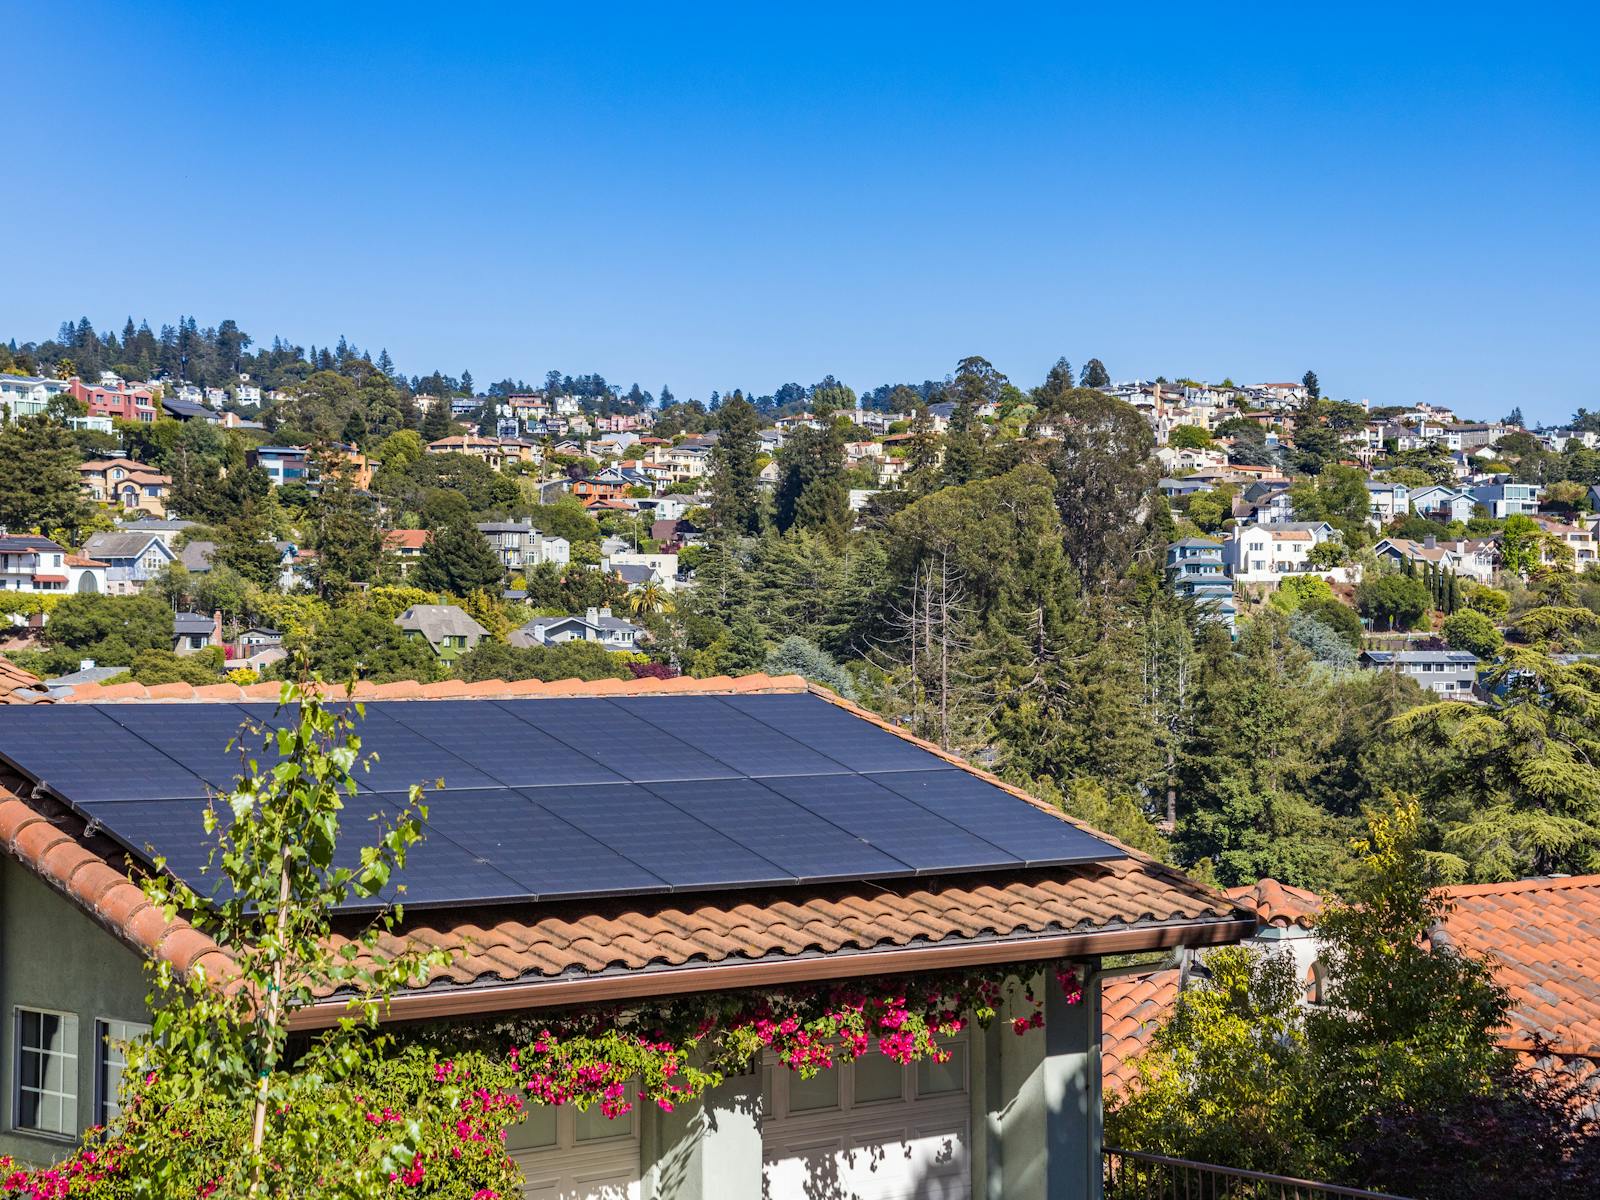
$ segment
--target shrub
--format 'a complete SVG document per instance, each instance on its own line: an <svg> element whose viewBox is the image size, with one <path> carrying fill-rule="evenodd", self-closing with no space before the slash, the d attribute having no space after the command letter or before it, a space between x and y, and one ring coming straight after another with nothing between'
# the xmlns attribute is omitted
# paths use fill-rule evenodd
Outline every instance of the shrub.
<svg viewBox="0 0 1600 1200"><path fill-rule="evenodd" d="M1453 649L1467 651L1484 660L1492 660L1500 654L1504 647L1504 638L1488 616L1472 608L1464 608L1447 617L1442 627L1446 642Z"/></svg>

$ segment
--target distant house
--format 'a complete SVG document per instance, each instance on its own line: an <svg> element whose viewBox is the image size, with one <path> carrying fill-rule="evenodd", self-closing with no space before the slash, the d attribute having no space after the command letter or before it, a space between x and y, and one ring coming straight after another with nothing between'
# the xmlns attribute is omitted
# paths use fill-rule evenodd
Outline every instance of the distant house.
<svg viewBox="0 0 1600 1200"><path fill-rule="evenodd" d="M570 544L567 539L545 535L526 522L487 522L477 524L477 529L487 538L508 571L514 572L549 562L563 567L570 562Z"/></svg>
<svg viewBox="0 0 1600 1200"><path fill-rule="evenodd" d="M188 612L174 613L172 651L181 656L188 656L214 645L219 647L223 642L220 611L208 617L202 613Z"/></svg>
<svg viewBox="0 0 1600 1200"><path fill-rule="evenodd" d="M611 608L591 608L583 615L537 617L511 634L509 640L513 646L552 646L571 641L586 641L596 643L614 651L633 651L644 631L641 627L613 615Z"/></svg>
<svg viewBox="0 0 1600 1200"><path fill-rule="evenodd" d="M0 591L12 591L54 593L103 591L107 588L106 565L98 559L70 555L66 549L48 538L37 535L16 535L0 534Z"/></svg>
<svg viewBox="0 0 1600 1200"><path fill-rule="evenodd" d="M265 471L274 487L294 482L309 482L310 470L309 452L305 447L277 446L259 446L247 454L247 462Z"/></svg>
<svg viewBox="0 0 1600 1200"><path fill-rule="evenodd" d="M1471 493L1476 503L1483 505L1493 518L1500 519L1513 515L1532 515L1538 512L1540 487L1536 484L1508 482L1499 482L1471 488Z"/></svg>
<svg viewBox="0 0 1600 1200"><path fill-rule="evenodd" d="M630 485L619 478L605 478L598 475L573 481L570 490L572 495L589 508L595 507L609 501L623 500L627 498Z"/></svg>
<svg viewBox="0 0 1600 1200"><path fill-rule="evenodd" d="M1158 490L1169 499L1180 498L1202 492L1214 491L1215 485L1210 479L1200 478L1163 478L1158 481Z"/></svg>
<svg viewBox="0 0 1600 1200"><path fill-rule="evenodd" d="M624 552L612 552L602 562L602 566L610 570L632 588L642 586L648 582L657 582L668 592L677 588L678 556L675 552L644 553Z"/></svg>
<svg viewBox="0 0 1600 1200"><path fill-rule="evenodd" d="M179 535L185 531L195 527L197 523L189 520L169 518L160 519L138 514L134 519L120 521L117 527L117 532L150 534L158 538L167 548L172 549Z"/></svg>
<svg viewBox="0 0 1600 1200"><path fill-rule="evenodd" d="M1228 577L1222 554L1222 543L1209 538L1193 537L1169 544L1166 554L1166 572L1168 580L1174 591L1189 598L1200 608L1203 619L1213 620L1226 625L1230 632L1234 630L1237 613L1233 581Z"/></svg>
<svg viewBox="0 0 1600 1200"><path fill-rule="evenodd" d="M217 543L207 540L191 540L179 552L179 560L186 570L195 574L202 574L210 571L217 548Z"/></svg>
<svg viewBox="0 0 1600 1200"><path fill-rule="evenodd" d="M1472 519L1478 502L1470 491L1439 485L1434 485L1417 489L1410 494L1410 509L1418 515L1446 523L1456 521L1465 522Z"/></svg>
<svg viewBox="0 0 1600 1200"><path fill-rule="evenodd" d="M1336 532L1327 522L1279 522L1237 527L1229 533L1223 544L1223 559L1236 582L1276 584L1286 575L1311 572L1310 551L1315 545L1336 537Z"/></svg>
<svg viewBox="0 0 1600 1200"><path fill-rule="evenodd" d="M1404 651L1367 650L1361 653L1359 663L1362 668L1374 670L1393 670L1412 677L1424 687L1447 699L1466 701L1473 700L1479 659L1469 652L1449 650Z"/></svg>
<svg viewBox="0 0 1600 1200"><path fill-rule="evenodd" d="M1365 484L1369 500L1369 519L1379 530L1397 517L1408 515L1410 511L1410 490L1406 484L1368 480Z"/></svg>
<svg viewBox="0 0 1600 1200"><path fill-rule="evenodd" d="M1587 570L1595 564L1597 552L1595 531L1589 525L1565 522L1542 514L1532 518L1549 538L1565 546L1573 555L1573 568L1578 571ZM1540 549L1542 563L1548 564L1554 562L1554 556L1548 546L1542 545Z"/></svg>
<svg viewBox="0 0 1600 1200"><path fill-rule="evenodd" d="M84 488L95 501L125 510L142 512L159 519L164 517L172 483L171 477L134 460L120 457L92 460L81 464L78 469Z"/></svg>
<svg viewBox="0 0 1600 1200"><path fill-rule="evenodd" d="M476 646L489 633L484 627L456 605L413 605L398 616L394 623L410 636L423 638L441 659L449 662Z"/></svg>
<svg viewBox="0 0 1600 1200"><path fill-rule="evenodd" d="M89 559L104 563L105 591L113 595L131 595L140 593L147 583L176 558L176 554L158 533L120 530L93 534L86 541L83 552Z"/></svg>
<svg viewBox="0 0 1600 1200"><path fill-rule="evenodd" d="M541 458L538 448L534 443L515 438L485 438L471 433L443 438L428 444L427 452L431 454L457 453L480 459L498 473L511 463L538 463Z"/></svg>
<svg viewBox="0 0 1600 1200"><path fill-rule="evenodd" d="M385 553L398 560L400 574L402 578L408 575L426 547L430 531L419 529L388 530L383 536L383 548Z"/></svg>
<svg viewBox="0 0 1600 1200"><path fill-rule="evenodd" d="M86 407L89 415L130 421L153 422L157 414L153 394L148 388L119 384L108 386L89 385L75 378L70 381L70 394Z"/></svg>

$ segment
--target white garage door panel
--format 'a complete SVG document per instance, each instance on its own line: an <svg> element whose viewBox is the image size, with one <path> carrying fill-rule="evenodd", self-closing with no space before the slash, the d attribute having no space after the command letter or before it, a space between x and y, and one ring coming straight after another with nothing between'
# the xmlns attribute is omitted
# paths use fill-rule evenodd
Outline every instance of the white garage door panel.
<svg viewBox="0 0 1600 1200"><path fill-rule="evenodd" d="M907 1072L901 1098L856 1103L858 1083L850 1066L838 1068L837 1102L822 1109L817 1096L829 1090L814 1083L803 1084L805 1107L790 1112L792 1078L782 1066L771 1067L770 1108L763 1121L764 1200L971 1200L968 1146L969 1108L965 1089L916 1099L913 1073Z"/></svg>

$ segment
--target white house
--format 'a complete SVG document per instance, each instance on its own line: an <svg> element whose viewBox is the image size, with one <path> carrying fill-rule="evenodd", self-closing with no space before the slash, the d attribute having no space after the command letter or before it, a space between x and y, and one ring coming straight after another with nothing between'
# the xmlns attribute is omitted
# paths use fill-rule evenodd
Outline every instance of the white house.
<svg viewBox="0 0 1600 1200"><path fill-rule="evenodd" d="M1242 526L1230 532L1223 543L1223 560L1237 583L1259 583L1275 585L1286 575L1310 573L1314 570L1308 558L1312 547L1336 536L1336 531L1327 522L1288 522L1275 524Z"/></svg>

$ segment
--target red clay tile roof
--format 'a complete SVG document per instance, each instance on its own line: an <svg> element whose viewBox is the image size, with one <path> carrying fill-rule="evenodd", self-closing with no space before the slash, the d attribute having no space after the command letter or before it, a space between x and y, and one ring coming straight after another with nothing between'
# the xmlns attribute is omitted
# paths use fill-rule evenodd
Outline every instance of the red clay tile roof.
<svg viewBox="0 0 1600 1200"><path fill-rule="evenodd" d="M48 703L52 700L45 686L39 678L17 666L0 655L0 705Z"/></svg>
<svg viewBox="0 0 1600 1200"><path fill-rule="evenodd" d="M1102 983L1101 1055L1103 1092L1108 1095L1125 1095L1138 1076L1132 1061L1149 1046L1154 1031L1174 1010L1180 989L1181 971L1177 966L1154 969L1148 973L1113 977Z"/></svg>
<svg viewBox="0 0 1600 1200"><path fill-rule="evenodd" d="M1319 895L1311 891L1282 884L1268 877L1255 884L1228 889L1224 893L1237 903L1254 911L1263 925L1285 928L1293 926L1305 929L1312 929L1323 902Z"/></svg>
<svg viewBox="0 0 1600 1200"><path fill-rule="evenodd" d="M451 966L405 999L418 1002L397 1017L564 1002L575 982L609 987L626 978L634 996L816 976L876 973L955 965L940 954L991 963L1234 940L1249 933L1254 921L1228 899L1131 849L1128 858L1058 870L751 891L519 905L495 910L427 911L408 916L400 936L457 952ZM183 920L166 926L120 867L122 855L47 797L32 800L25 781L13 776L0 791L0 846L77 902L126 943L186 970L199 961L225 966L223 951ZM1061 817L1058 811L797 676L696 679L359 685L357 697L382 699L811 691ZM240 700L277 697L279 685L124 685L79 687L69 702Z"/></svg>
<svg viewBox="0 0 1600 1200"><path fill-rule="evenodd" d="M386 532L383 537L383 545L386 550L420 550L425 547L430 531L419 529L398 529Z"/></svg>
<svg viewBox="0 0 1600 1200"><path fill-rule="evenodd" d="M1539 1036L1562 1055L1600 1058L1600 876L1538 878L1499 884L1461 886L1443 889L1455 906L1445 919L1443 935L1435 934L1435 944L1451 944L1466 952L1490 957L1498 964L1497 977L1512 992L1512 1029L1503 1041L1507 1046L1525 1050Z"/></svg>

